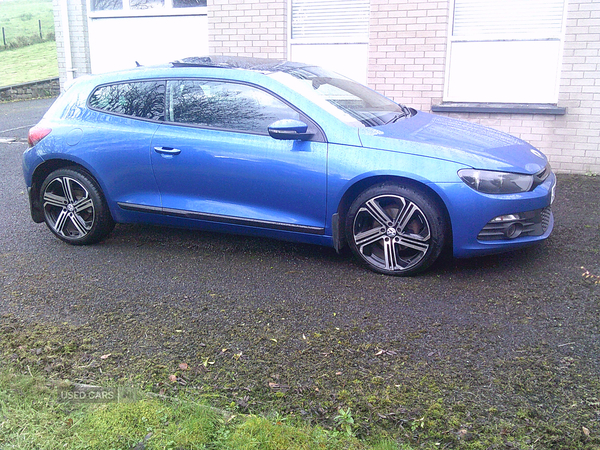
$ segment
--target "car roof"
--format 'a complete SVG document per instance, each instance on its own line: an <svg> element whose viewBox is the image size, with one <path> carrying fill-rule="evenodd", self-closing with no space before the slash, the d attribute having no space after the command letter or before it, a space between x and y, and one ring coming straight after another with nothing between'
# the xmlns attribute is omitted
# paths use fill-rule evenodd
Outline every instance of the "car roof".
<svg viewBox="0 0 600 450"><path fill-rule="evenodd" d="M204 67L238 69L242 69L263 72L285 72L313 66L309 64L276 59L261 58L234 56L222 56L212 55L214 56L192 57L184 58L171 63L172 67Z"/></svg>

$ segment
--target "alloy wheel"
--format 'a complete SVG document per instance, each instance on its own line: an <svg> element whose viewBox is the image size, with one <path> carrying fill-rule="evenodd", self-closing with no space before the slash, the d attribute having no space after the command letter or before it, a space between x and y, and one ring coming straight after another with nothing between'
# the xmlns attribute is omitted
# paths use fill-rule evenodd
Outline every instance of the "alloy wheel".
<svg viewBox="0 0 600 450"><path fill-rule="evenodd" d="M94 223L95 215L94 203L87 189L76 179L66 176L62 176L53 179L46 187L43 193L43 207L47 222L52 229L59 235L69 239L79 239L85 237L90 231Z"/></svg>
<svg viewBox="0 0 600 450"><path fill-rule="evenodd" d="M403 272L409 270L420 263L425 257L431 245L431 228L426 216L417 204L404 197L397 195L379 195L371 198L364 202L356 213L353 224L353 239L359 254L368 264L376 268L391 272Z"/></svg>

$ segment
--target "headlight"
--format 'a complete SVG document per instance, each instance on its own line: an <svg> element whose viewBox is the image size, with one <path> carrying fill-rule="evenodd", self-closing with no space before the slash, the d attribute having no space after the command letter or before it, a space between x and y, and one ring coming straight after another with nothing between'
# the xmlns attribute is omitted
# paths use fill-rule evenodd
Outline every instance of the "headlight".
<svg viewBox="0 0 600 450"><path fill-rule="evenodd" d="M459 177L470 187L479 192L490 194L509 194L527 192L532 188L534 181L533 175L528 175L505 172L501 172L471 169L462 169L458 171Z"/></svg>

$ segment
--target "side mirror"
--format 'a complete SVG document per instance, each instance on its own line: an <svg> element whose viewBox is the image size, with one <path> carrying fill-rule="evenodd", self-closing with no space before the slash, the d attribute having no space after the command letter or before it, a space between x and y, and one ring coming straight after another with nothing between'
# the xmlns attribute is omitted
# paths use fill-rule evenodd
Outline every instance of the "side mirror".
<svg viewBox="0 0 600 450"><path fill-rule="evenodd" d="M283 119L285 120L280 120L273 123L268 127L269 134L272 138L282 140L309 140L313 135L313 133L307 133L308 127L304 122L291 119Z"/></svg>

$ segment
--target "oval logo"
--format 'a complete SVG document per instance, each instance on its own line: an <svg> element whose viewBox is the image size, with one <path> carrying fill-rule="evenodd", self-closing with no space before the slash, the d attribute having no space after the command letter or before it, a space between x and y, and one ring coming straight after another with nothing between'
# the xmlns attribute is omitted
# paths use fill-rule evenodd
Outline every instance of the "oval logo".
<svg viewBox="0 0 600 450"><path fill-rule="evenodd" d="M540 152L535 149L531 149L531 152L536 156L540 158L543 158L543 156Z"/></svg>

